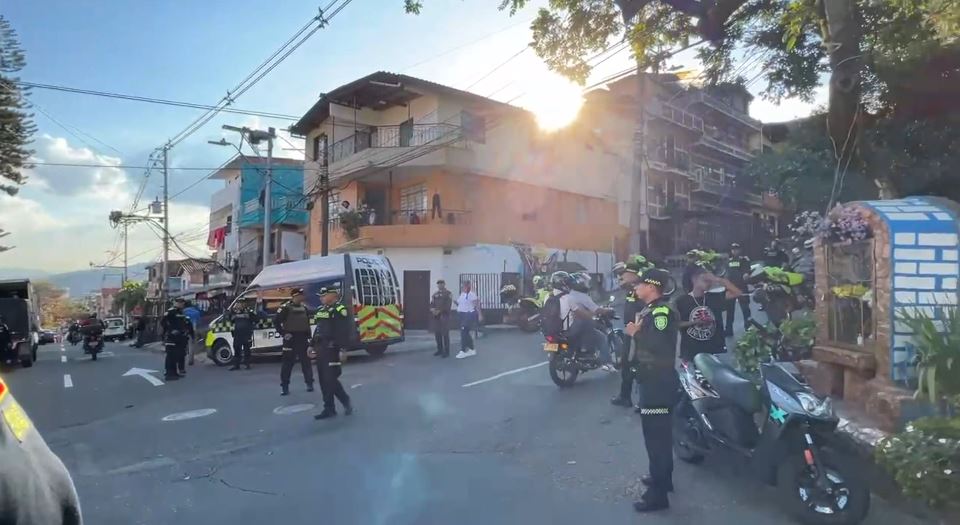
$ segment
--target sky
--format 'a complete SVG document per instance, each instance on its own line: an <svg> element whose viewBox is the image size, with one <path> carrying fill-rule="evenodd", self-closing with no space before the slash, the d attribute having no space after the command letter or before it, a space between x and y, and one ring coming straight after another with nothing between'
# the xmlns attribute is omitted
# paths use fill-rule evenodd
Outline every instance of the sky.
<svg viewBox="0 0 960 525"><path fill-rule="evenodd" d="M26 81L213 105L316 14L319 3L283 0L270 3L248 0L170 0L163 2L44 0L5 0L0 11L20 34L28 65L18 76ZM548 70L530 48L521 52L531 39L529 23L546 0L537 0L512 17L498 10L499 0L427 0L419 17L403 13L403 0L355 0L233 105L238 108L292 115L303 115L322 93L379 69L403 73L463 89L530 109L547 125L565 121L575 115L582 89ZM12 233L1 242L16 248L0 254L0 268L34 268L55 273L86 268L91 264L122 264L120 237L106 219L112 209L128 210L144 177L144 169L59 167L36 165L17 197L0 196L0 227ZM203 111L36 89L29 96L38 130L32 147L39 162L145 166L152 151L183 129ZM230 135L221 129L222 124L286 128L292 121L222 113L170 152L169 194L194 185L170 202L170 228L189 255L205 255L210 195L222 186L222 181L198 181L210 172L175 168L217 167L236 151L207 143ZM750 111L762 121L781 121L809 114L813 106L826 101L822 90L813 105L789 99L776 105L757 97ZM162 248L154 230L142 223L129 229L128 250L130 263L158 260ZM592 72L592 82L627 69L633 62L625 49L604 61ZM148 175L141 206L162 195L162 177L158 171ZM275 154L294 158L303 154L281 140ZM691 52L674 57L674 64L697 68ZM304 144L285 135L299 149Z"/></svg>

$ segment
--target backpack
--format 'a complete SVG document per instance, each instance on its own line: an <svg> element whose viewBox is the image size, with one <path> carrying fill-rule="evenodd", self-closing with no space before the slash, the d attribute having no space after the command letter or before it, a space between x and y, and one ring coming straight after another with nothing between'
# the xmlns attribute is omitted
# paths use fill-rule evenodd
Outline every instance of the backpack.
<svg viewBox="0 0 960 525"><path fill-rule="evenodd" d="M560 336L563 329L563 319L561 315L560 299L561 295L550 295L544 302L541 312L541 330L544 336L552 337L556 337Z"/></svg>

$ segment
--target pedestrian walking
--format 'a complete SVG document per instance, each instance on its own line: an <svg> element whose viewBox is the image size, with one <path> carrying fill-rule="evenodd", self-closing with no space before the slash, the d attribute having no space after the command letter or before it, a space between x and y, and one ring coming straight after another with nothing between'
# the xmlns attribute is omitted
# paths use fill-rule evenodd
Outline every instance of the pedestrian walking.
<svg viewBox="0 0 960 525"><path fill-rule="evenodd" d="M731 243L726 274L727 279L742 291L748 290L746 281L749 275L751 263L749 259L742 255L741 246L737 243ZM733 327L737 303L742 314L744 331L747 330L751 316L750 305L750 295L742 294L734 299L726 299L724 311L725 321L725 334L727 338L733 336Z"/></svg>
<svg viewBox="0 0 960 525"><path fill-rule="evenodd" d="M250 363L253 340L254 330L259 319L259 315L248 307L244 302L240 301L234 304L232 311L227 315L227 320L231 325L231 333L233 340L234 355L232 361L232 367L228 370L239 370L242 363L248 371L251 367Z"/></svg>
<svg viewBox="0 0 960 525"><path fill-rule="evenodd" d="M293 290L290 301L282 305L279 309L276 316L276 324L278 331L282 338L281 396L289 395L289 384L292 370L295 362L299 361L308 392L313 392L313 374L308 351L310 336L310 323L311 313L309 309L303 302L303 290L298 288Z"/></svg>
<svg viewBox="0 0 960 525"><path fill-rule="evenodd" d="M449 357L450 351L450 319L453 300L451 292L446 289L445 281L440 279L436 282L438 290L432 295L430 307L434 323L435 338L437 346L437 350L433 356L439 356L444 358Z"/></svg>
<svg viewBox="0 0 960 525"><path fill-rule="evenodd" d="M476 326L479 321L480 309L478 296L472 290L471 281L464 281L461 292L456 302L461 336L460 344L461 348L456 357L458 359L474 356L476 355L475 346L471 332Z"/></svg>
<svg viewBox="0 0 960 525"><path fill-rule="evenodd" d="M163 331L165 350L165 379L169 381L181 379L182 375L179 372L183 362L189 342L194 336L193 325L183 312L185 302L181 297L174 301L174 306L168 309L161 321L161 327Z"/></svg>
<svg viewBox="0 0 960 525"><path fill-rule="evenodd" d="M314 317L316 325L313 340L313 346L316 354L317 366L323 402L323 410L314 419L321 420L336 416L335 399L340 401L346 415L352 414L353 410L350 398L339 380L342 371L343 353L349 341L349 335L352 329L347 309L339 300L339 290L325 287L320 289L319 293L322 303Z"/></svg>
<svg viewBox="0 0 960 525"><path fill-rule="evenodd" d="M663 288L670 277L667 272L655 268L644 272L634 289L637 299L647 305L637 316L637 320L627 324L624 330L635 341L631 358L641 385L641 421L645 445L648 456L649 474L640 479L648 488L634 505L636 512L648 512L669 508L668 492L673 490L672 477L673 464L671 411L675 403L679 383L674 369L677 335L677 324L676 315L663 295Z"/></svg>

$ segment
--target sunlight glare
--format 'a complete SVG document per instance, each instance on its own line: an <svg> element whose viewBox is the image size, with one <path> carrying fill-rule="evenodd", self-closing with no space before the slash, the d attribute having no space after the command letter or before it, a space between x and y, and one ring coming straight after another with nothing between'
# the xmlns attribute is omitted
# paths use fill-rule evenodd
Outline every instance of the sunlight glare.
<svg viewBox="0 0 960 525"><path fill-rule="evenodd" d="M582 94L582 88L552 72L544 75L539 75L535 82L528 84L535 86L524 98L521 105L534 114L541 129L547 131L555 131L568 125L575 120L583 103Z"/></svg>

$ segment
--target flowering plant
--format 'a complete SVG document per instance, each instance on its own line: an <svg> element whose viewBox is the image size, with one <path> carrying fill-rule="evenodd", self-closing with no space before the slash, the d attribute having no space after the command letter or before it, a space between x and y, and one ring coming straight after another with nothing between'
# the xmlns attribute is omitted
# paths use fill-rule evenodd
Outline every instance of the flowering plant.
<svg viewBox="0 0 960 525"><path fill-rule="evenodd" d="M921 499L933 507L956 505L960 500L960 418L921 418L907 426L904 432L881 440L876 449L877 462L893 475L900 487L907 496Z"/></svg>
<svg viewBox="0 0 960 525"><path fill-rule="evenodd" d="M818 236L832 242L850 242L859 241L871 238L873 233L868 222L855 207L839 204L828 213L826 220L822 221Z"/></svg>

